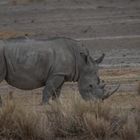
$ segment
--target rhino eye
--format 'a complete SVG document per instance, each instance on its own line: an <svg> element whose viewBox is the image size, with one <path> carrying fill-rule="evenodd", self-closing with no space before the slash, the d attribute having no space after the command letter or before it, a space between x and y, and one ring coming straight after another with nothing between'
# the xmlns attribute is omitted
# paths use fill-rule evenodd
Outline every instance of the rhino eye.
<svg viewBox="0 0 140 140"><path fill-rule="evenodd" d="M91 84L88 86L91 88L93 88L93 85Z"/></svg>

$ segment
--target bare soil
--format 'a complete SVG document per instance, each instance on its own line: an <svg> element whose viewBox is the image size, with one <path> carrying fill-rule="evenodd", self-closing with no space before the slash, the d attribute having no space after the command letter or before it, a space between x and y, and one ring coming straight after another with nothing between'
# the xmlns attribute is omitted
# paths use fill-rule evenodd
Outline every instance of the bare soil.
<svg viewBox="0 0 140 140"><path fill-rule="evenodd" d="M136 93L137 86L140 80L140 1L138 0L96 0L48 0L42 3L34 3L18 4L9 2L5 0L1 0L0 5L0 39L6 39L26 36L26 37L30 38L41 39L45 39L50 37L63 36L72 38L78 40L90 50L91 55L95 58L99 57L102 53L106 54L105 60L101 65L100 73L102 78L112 86L120 81L121 85L119 92L125 93L128 92ZM30 95L35 94L40 96L41 90L26 91L22 91L12 87L3 82L0 87L0 93L3 94L10 93L8 92L20 93L21 96L30 93ZM73 92L77 92L77 88L76 84L66 83L64 87L63 92L67 92L69 88L69 90Z"/></svg>

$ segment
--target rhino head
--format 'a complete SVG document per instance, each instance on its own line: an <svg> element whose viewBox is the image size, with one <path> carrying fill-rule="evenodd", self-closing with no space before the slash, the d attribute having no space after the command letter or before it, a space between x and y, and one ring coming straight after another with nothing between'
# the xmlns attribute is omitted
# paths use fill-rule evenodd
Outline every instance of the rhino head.
<svg viewBox="0 0 140 140"><path fill-rule="evenodd" d="M103 100L107 98L117 91L119 87L119 86L111 91L109 91L109 92L105 90L105 86L104 82L100 80L98 73L98 64L101 63L105 55L103 54L99 59L95 60L93 60L91 56L90 56L88 51L87 50L87 54L83 56L84 58L84 62L85 62L81 69L80 74L80 76L78 82L79 91L83 99L87 100L91 99L95 100L93 99L101 99Z"/></svg>

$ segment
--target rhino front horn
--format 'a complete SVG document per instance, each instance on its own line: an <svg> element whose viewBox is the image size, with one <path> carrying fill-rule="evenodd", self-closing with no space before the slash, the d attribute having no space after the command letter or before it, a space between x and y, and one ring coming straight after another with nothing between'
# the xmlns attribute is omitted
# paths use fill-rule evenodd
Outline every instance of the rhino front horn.
<svg viewBox="0 0 140 140"><path fill-rule="evenodd" d="M106 99L112 95L119 89L120 85L119 83L118 85L113 91L105 93L102 98L102 100Z"/></svg>

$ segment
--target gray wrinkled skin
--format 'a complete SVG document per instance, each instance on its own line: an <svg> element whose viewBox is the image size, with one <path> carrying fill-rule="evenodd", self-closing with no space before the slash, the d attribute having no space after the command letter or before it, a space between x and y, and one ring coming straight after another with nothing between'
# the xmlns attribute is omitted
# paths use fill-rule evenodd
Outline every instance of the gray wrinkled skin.
<svg viewBox="0 0 140 140"><path fill-rule="evenodd" d="M5 79L9 84L13 86L21 89L28 90L38 88L44 86L43 95L43 99L42 97L43 102L48 102L50 98L54 99L57 97L59 97L61 88L64 82L69 81L77 81L80 93L82 97L86 100L94 98L100 98L103 94L103 89L99 87L100 80L98 76L98 67L97 62L93 60L90 56L88 52L85 48L79 46L77 42L74 40L66 38L55 38L45 41L37 41L28 39L23 40L5 41L4 45L0 46L0 81Z"/></svg>
<svg viewBox="0 0 140 140"><path fill-rule="evenodd" d="M1 40L0 43L1 44L0 47L0 82L5 78L6 74L6 67L4 55L4 44Z"/></svg>

